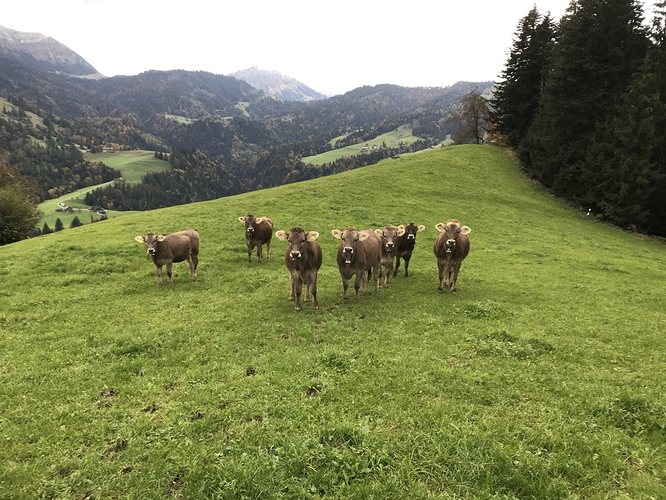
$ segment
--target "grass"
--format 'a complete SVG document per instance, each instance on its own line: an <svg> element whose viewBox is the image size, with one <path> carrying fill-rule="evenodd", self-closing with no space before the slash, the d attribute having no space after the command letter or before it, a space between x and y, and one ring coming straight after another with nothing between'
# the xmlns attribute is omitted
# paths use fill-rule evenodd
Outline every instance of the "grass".
<svg viewBox="0 0 666 500"><path fill-rule="evenodd" d="M329 151L318 155L302 158L302 161L307 164L319 165L332 162L342 157L348 156L352 156L361 154L361 148L365 146L372 147L373 145L380 146L385 143L387 147L397 147L401 143L410 144L420 139L412 134L412 130L411 126L403 125L395 130L379 136L373 140Z"/></svg>
<svg viewBox="0 0 666 500"><path fill-rule="evenodd" d="M85 153L85 158L92 162L101 162L120 171L127 183L138 183L146 173L163 171L171 168L168 162L156 159L153 151L137 150L135 151L120 151L112 153ZM88 192L110 183L105 184L90 186L62 196L58 198L44 201L38 207L44 214L40 222L40 229L46 222L53 231L56 219L60 218L65 228L69 227L75 216L84 224L90 224L92 215L96 220L101 217L87 210L71 212L55 212L62 204L77 209L84 209L88 206L84 202L85 196ZM108 211L106 215L110 219L136 213L131 211Z"/></svg>
<svg viewBox="0 0 666 500"><path fill-rule="evenodd" d="M0 482L6 498L375 498L379 499L666 498L666 339L666 262L663 243L624 232L585 217L540 192L521 176L503 150L485 146L455 146L328 177L212 201L137 214L0 247ZM335 256L338 243L329 232L350 225L363 228L412 222L427 226L419 235L408 279L394 278L390 287L362 295L359 303L344 302ZM283 256L285 244L274 238L270 261L247 263L243 227L236 217L249 213L271 216L277 230L299 225L318 232L325 259L318 280L320 310L294 313ZM168 232L194 226L202 236L198 282L189 282L187 263L175 264L174 287L157 287L155 269L133 236L151 231ZM437 266L432 250L436 223L454 217L470 227L471 252L461 267L457 296L437 293ZM377 189L387 177L393 180L392 196L383 196Z"/></svg>

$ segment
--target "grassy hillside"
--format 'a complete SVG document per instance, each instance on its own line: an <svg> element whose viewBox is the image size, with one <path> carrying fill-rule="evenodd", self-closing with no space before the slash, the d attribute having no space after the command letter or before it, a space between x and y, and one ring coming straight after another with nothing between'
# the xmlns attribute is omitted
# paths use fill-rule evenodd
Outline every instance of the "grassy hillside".
<svg viewBox="0 0 666 500"><path fill-rule="evenodd" d="M92 162L101 162L120 171L127 182L137 184L146 173L163 171L171 168L170 163L154 158L154 151L137 150L135 151L120 151L112 153L85 153L85 159ZM40 230L45 222L53 230L57 217L61 219L65 228L69 227L74 217L79 217L82 223L87 224L91 222L91 212L55 212L61 203L76 209L86 207L84 203L85 195L92 190L105 185L103 184L81 189L58 198L44 201L38 207L44 214L40 223ZM129 211L109 211L106 216L110 218L122 217L134 213ZM99 215L93 214L95 219L99 219Z"/></svg>
<svg viewBox="0 0 666 500"><path fill-rule="evenodd" d="M302 161L307 164L320 165L325 163L329 163L341 157L359 155L363 146L372 147L373 145L380 146L385 143L387 147L397 147L401 143L410 144L420 139L412 134L412 126L403 125L395 130L379 136L373 140L329 151L318 155L302 158Z"/></svg>
<svg viewBox="0 0 666 500"><path fill-rule="evenodd" d="M511 164L503 149L458 145L333 176L208 202L142 213L0 247L0 484L6 498L375 498L379 499L666 498L666 416L666 259L663 244L594 222L534 189ZM390 287L362 295L359 303L343 302L332 229L377 227L411 221L422 224L408 279L394 278ZM285 243L274 238L270 261L247 263L241 214L270 215L277 230L299 225L318 232L325 259L319 277L319 311L294 312L283 258ZM175 264L175 286L157 288L155 270L134 235L177 230L193 226L201 235L199 280L190 282L186 263ZM432 251L436 223L455 217L472 228L470 254L461 267L457 296L437 293L437 267Z"/></svg>

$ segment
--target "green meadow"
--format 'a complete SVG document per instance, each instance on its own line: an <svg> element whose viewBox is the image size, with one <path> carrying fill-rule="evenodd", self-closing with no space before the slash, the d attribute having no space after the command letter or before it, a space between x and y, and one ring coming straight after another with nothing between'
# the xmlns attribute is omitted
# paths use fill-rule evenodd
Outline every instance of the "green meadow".
<svg viewBox="0 0 666 500"><path fill-rule="evenodd" d="M666 254L663 242L613 228L557 201L524 178L504 149L470 145L438 149L332 176L206 202L130 215L0 247L0 496L15 499L51 498L382 499L666 499ZM343 301L332 229L373 228L413 221L427 227L418 237L407 280L400 271L389 287L364 293L358 303ZM243 227L237 218L249 213L273 218L275 231L296 226L318 231L324 257L318 284L319 309L295 313L283 258L286 244L273 237L270 260L248 262ZM134 237L150 231L163 233L193 227L202 235L198 281L190 282L187 263L174 264L174 286L156 287L155 267ZM470 227L471 250L460 271L457 295L437 294L437 266L432 250L437 224L453 218Z"/></svg>
<svg viewBox="0 0 666 500"><path fill-rule="evenodd" d="M419 137L412 135L412 127L407 125L403 125L392 131L385 134L379 135L376 139L338 149L334 149L318 155L302 158L302 161L307 164L319 165L332 162L342 157L349 156L362 155L361 148L365 146L372 147L373 145L380 146L385 143L387 147L396 147L401 143L410 144L418 140Z"/></svg>
<svg viewBox="0 0 666 500"><path fill-rule="evenodd" d="M139 150L134 151L120 151L112 153L84 153L84 159L93 162L103 162L108 166L119 170L127 183L138 183L145 174L162 171L172 168L167 161L156 159L153 151ZM90 191L110 183L91 186L62 196L58 198L44 201L38 207L43 213L39 228L46 222L53 231L56 219L60 218L65 228L69 227L75 216L84 224L91 223L91 215L98 220L100 216L86 210L71 212L55 212L61 203L76 209L87 208L84 202L86 194ZM130 211L108 211L106 215L109 219L126 216L135 213Z"/></svg>

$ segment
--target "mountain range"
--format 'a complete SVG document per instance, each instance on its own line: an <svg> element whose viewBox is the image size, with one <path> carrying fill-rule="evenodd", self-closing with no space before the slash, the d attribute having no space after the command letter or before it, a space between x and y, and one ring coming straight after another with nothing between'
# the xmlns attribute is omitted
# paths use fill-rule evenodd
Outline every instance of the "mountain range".
<svg viewBox="0 0 666 500"><path fill-rule="evenodd" d="M327 98L292 78L254 68L227 76L201 71L148 71L132 76L101 77L93 66L65 46L50 37L0 28L0 96L21 112L31 112L43 121L37 123L7 112L0 116L0 126L5 132L0 138L0 147L17 158L34 158L24 161L14 160L20 172L39 183L46 197L74 190L77 183L44 179L44 170L62 168L62 151L115 149L144 149L160 152L180 151L175 157L188 164L187 172L194 173L197 164L206 165L222 185L210 192L218 196L325 175L369 164L399 153L427 148L440 143L461 125L455 119L462 96L470 90L471 82L463 82L447 87L411 88L394 85L363 86L343 94ZM316 166L302 164L301 159L347 145L370 141L380 135L407 125L419 141L397 148L381 147L370 156L337 159L331 164ZM174 172L169 181L148 176L141 183L173 183ZM492 87L493 82L474 82L480 93ZM178 197L178 203L201 199L203 195L194 193L189 197ZM138 209L154 208L156 202L142 200ZM45 151L34 139L50 145ZM160 196L161 205L170 203ZM183 186L172 189L182 192Z"/></svg>

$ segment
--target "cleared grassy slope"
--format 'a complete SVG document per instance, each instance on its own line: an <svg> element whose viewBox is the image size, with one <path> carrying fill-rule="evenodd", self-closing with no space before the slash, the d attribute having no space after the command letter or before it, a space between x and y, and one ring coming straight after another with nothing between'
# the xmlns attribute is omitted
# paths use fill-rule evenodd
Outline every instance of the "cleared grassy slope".
<svg viewBox="0 0 666 500"><path fill-rule="evenodd" d="M215 498L657 498L666 496L665 363L666 258L663 245L592 221L534 189L511 164L503 149L460 145L333 176L209 202L147 212L0 247L0 463L0 484L8 498L36 497ZM377 227L413 221L427 226L419 237L408 280L394 278L391 287L364 294L358 304L343 302L331 229ZM299 225L319 232L325 260L319 278L319 311L293 312L283 260L284 244L274 238L271 261L247 264L240 214L270 215L277 230ZM157 288L154 268L133 236L150 231L167 232L194 226L201 234L199 281L189 283L187 264L176 264L175 287ZM454 217L471 227L471 252L461 269L457 296L437 294L437 267L432 251L436 223Z"/></svg>

